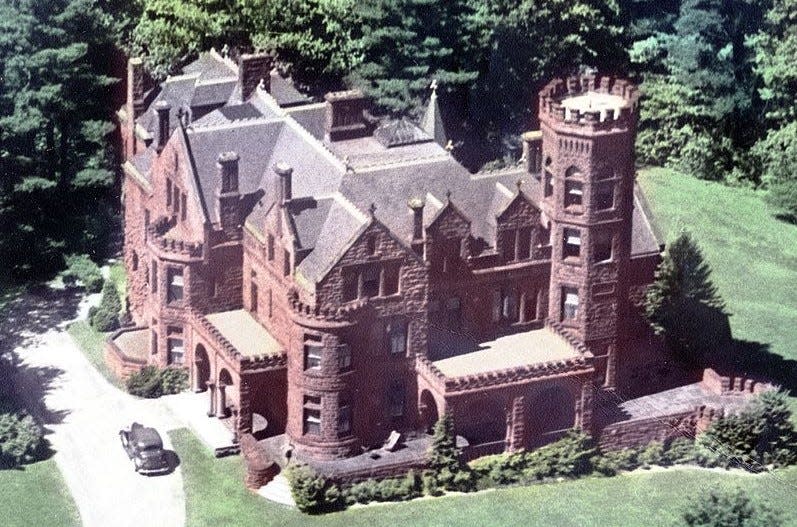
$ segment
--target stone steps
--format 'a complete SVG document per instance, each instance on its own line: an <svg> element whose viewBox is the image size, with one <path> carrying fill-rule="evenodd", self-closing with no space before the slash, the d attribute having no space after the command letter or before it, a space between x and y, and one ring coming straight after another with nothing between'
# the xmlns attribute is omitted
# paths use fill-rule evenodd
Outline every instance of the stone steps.
<svg viewBox="0 0 797 527"><path fill-rule="evenodd" d="M296 506L292 495L289 483L283 474L278 474L274 479L257 491L259 495L271 501L292 507Z"/></svg>

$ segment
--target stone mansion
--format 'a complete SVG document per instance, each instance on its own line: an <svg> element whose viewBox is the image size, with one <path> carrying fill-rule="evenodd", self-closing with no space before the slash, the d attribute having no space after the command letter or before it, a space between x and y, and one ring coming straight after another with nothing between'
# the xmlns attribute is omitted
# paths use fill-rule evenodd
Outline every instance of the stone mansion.
<svg viewBox="0 0 797 527"><path fill-rule="evenodd" d="M124 148L124 260L128 275L128 301L135 325L117 332L108 343L107 360L120 376L149 364L186 366L193 390L207 393L208 414L227 419L238 435L256 433L258 439L280 436L298 457L321 462L344 459L383 445L392 431L423 435L444 411L450 413L472 456L531 447L556 439L572 427L600 433L593 409L604 394L644 390L650 372L661 359L662 349L636 307L659 262L662 245L635 177L634 147L639 91L626 80L594 76L554 80L539 93L540 130L524 133L522 162L509 169L471 174L453 158L433 92L423 122L375 120L361 91L331 92L320 102L307 98L276 71L269 55L243 55L236 62L211 50L154 89L146 89L142 61L129 60L127 104L118 113Z"/></svg>

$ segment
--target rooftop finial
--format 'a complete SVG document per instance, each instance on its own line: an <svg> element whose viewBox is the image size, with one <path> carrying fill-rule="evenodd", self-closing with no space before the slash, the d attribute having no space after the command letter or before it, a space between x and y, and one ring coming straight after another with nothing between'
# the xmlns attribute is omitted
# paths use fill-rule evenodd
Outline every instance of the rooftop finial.
<svg viewBox="0 0 797 527"><path fill-rule="evenodd" d="M451 201L450 200L452 193L450 189L449 188L446 192L446 197L447 201Z"/></svg>
<svg viewBox="0 0 797 527"><path fill-rule="evenodd" d="M445 146L445 150L450 154L451 154L454 148L453 141L449 139Z"/></svg>
<svg viewBox="0 0 797 527"><path fill-rule="evenodd" d="M516 185L519 193L521 190L521 188L524 182L522 179L518 179L516 182Z"/></svg>
<svg viewBox="0 0 797 527"><path fill-rule="evenodd" d="M375 204L375 203L372 202L369 208L369 211L372 217L375 215L376 209L377 208Z"/></svg>
<svg viewBox="0 0 797 527"><path fill-rule="evenodd" d="M225 43L222 48L221 51L221 53L222 57L227 58L228 58L230 49L229 50L229 46Z"/></svg>
<svg viewBox="0 0 797 527"><path fill-rule="evenodd" d="M436 96L436 92L438 87L438 83L437 79L433 79L430 85L430 88L435 96Z"/></svg>

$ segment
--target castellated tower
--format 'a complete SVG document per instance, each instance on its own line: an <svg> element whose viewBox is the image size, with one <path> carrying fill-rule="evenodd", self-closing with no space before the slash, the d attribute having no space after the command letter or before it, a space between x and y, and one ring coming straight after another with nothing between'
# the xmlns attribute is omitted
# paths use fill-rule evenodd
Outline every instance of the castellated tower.
<svg viewBox="0 0 797 527"><path fill-rule="evenodd" d="M608 389L615 388L618 356L623 354L620 324L628 308L627 272L631 250L634 173L634 145L636 130L638 90L626 80L588 75L552 81L539 94L539 113L542 135L542 209L551 221L552 260L548 314L551 323L558 324L583 342L595 356L596 384Z"/></svg>

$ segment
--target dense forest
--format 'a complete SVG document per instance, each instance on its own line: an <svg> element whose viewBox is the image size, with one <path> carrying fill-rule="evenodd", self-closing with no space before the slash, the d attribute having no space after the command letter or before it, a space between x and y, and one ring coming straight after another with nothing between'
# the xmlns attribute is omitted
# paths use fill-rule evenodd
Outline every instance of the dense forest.
<svg viewBox="0 0 797 527"><path fill-rule="evenodd" d="M478 141L492 167L512 162L520 132L535 126L534 94L550 77L590 69L629 76L641 85L643 100L637 147L638 163L671 167L699 178L761 188L781 219L795 222L797 211L797 0L85 0L6 0L0 4L0 259L5 280L41 278L61 268L66 254L85 253L101 258L117 231L118 189L112 120L119 94L119 65L125 54L143 56L153 78L160 80L209 47L272 51L284 70L311 95L345 86L361 87L374 99L375 111L384 115L417 117L436 78L458 142Z"/></svg>

